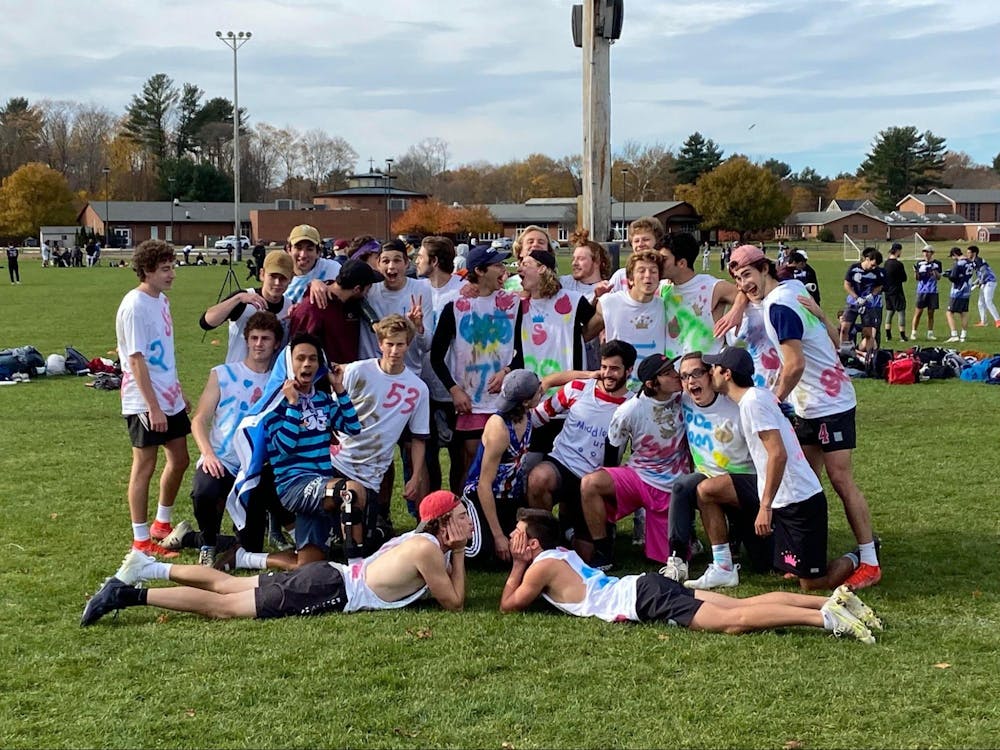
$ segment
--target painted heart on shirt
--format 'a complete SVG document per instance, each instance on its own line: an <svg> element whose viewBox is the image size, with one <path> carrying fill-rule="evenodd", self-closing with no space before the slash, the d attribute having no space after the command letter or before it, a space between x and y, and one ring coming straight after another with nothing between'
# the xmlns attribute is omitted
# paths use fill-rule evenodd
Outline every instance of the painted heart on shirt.
<svg viewBox="0 0 1000 750"><path fill-rule="evenodd" d="M568 296L569 295L562 294L556 301L554 305L554 311L562 315L570 313L572 310L572 304Z"/></svg>

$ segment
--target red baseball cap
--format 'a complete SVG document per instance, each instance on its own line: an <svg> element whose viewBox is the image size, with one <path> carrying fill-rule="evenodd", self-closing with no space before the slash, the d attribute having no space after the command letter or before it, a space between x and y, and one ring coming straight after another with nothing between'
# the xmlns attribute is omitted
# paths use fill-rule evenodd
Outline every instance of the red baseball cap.
<svg viewBox="0 0 1000 750"><path fill-rule="evenodd" d="M461 502L457 496L450 491L440 490L428 494L419 504L419 524L416 531L422 531L426 524L447 514L459 506Z"/></svg>

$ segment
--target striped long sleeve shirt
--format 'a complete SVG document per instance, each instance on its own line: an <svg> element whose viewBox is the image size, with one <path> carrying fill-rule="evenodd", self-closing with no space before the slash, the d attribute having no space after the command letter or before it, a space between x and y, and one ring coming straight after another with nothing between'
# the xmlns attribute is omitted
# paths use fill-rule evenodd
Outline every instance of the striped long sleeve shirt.
<svg viewBox="0 0 1000 750"><path fill-rule="evenodd" d="M333 476L330 454L331 435L333 431L356 435L360 433L361 427L353 403L346 392L334 398L321 390L308 395L301 395L294 406L284 399L268 417L266 423L268 458L274 470L277 491L282 496L296 480L311 476Z"/></svg>

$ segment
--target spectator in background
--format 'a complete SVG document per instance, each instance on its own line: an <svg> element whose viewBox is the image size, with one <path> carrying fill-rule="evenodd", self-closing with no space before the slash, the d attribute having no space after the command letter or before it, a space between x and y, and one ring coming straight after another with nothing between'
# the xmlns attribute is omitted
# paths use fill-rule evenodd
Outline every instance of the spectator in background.
<svg viewBox="0 0 1000 750"><path fill-rule="evenodd" d="M934 311L939 307L938 282L942 274L942 264L934 258L934 249L928 245L923 248L923 259L913 265L916 279L916 298L914 315L912 320L910 338L916 341L917 335L917 330L923 311L927 310L927 340L936 340L933 329L934 325Z"/></svg>
<svg viewBox="0 0 1000 750"><path fill-rule="evenodd" d="M13 245L9 245L6 250L6 255L10 280L12 285L21 283L19 272L19 249Z"/></svg>
<svg viewBox="0 0 1000 750"><path fill-rule="evenodd" d="M946 315L950 330L950 337L946 343L965 342L967 337L969 299L971 295L971 283L975 268L963 257L961 250L957 247L952 247L949 253L953 265L946 275L952 283ZM955 323L957 315L961 323L961 330L960 335Z"/></svg>
<svg viewBox="0 0 1000 750"><path fill-rule="evenodd" d="M978 299L978 306L980 321L976 326L981 327L987 326L986 317L987 309L994 320L996 327L1000 328L1000 316L994 303L993 298L997 284L996 275L988 263L980 257L979 246L971 245L967 248L968 262L972 265L975 274L973 286L978 286L980 290L980 295Z"/></svg>
<svg viewBox="0 0 1000 750"><path fill-rule="evenodd" d="M790 277L802 282L813 299L819 304L821 295L818 284L818 279L815 271L808 263L808 256L806 252L793 247L792 252L788 255L787 266L790 270Z"/></svg>
<svg viewBox="0 0 1000 750"><path fill-rule="evenodd" d="M899 260L903 245L895 241L890 247L889 256L884 265L884 285L883 292L885 307L884 332L887 342L892 340L891 332L893 319L898 315L898 329L899 339L904 342L908 340L905 334L906 311L906 302L904 284L908 279L905 267Z"/></svg>

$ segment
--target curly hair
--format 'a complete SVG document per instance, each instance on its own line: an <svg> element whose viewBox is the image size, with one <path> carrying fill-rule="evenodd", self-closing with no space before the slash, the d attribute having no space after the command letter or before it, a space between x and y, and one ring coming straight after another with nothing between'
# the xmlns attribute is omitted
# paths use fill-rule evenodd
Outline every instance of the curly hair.
<svg viewBox="0 0 1000 750"><path fill-rule="evenodd" d="M594 241L589 238L589 230L582 228L575 231L570 237L570 247L574 250L579 247L585 247L589 249L594 263L598 264L600 272L600 277L604 280L610 279L611 274L611 259L607 250L600 244Z"/></svg>

